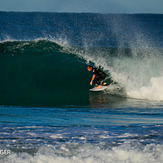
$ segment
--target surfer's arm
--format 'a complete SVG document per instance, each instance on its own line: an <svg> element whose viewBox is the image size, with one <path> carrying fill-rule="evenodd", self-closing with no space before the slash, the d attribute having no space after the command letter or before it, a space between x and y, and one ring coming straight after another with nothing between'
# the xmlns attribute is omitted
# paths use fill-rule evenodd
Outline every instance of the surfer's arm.
<svg viewBox="0 0 163 163"><path fill-rule="evenodd" d="M92 79L90 83L91 86L95 77L95 74L93 74Z"/></svg>

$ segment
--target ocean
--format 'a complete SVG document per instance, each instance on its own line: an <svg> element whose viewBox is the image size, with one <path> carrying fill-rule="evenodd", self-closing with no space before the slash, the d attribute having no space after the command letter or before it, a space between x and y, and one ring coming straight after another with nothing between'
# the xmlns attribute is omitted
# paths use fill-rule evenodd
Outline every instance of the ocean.
<svg viewBox="0 0 163 163"><path fill-rule="evenodd" d="M81 163L155 163L163 163L163 43L163 14L115 14L81 13L55 13L33 12L0 12L0 128L0 163ZM105 90L100 92L90 92L89 89L93 87L89 85L93 73L87 71L87 65L91 65L101 69L107 74L106 81L110 86Z"/></svg>

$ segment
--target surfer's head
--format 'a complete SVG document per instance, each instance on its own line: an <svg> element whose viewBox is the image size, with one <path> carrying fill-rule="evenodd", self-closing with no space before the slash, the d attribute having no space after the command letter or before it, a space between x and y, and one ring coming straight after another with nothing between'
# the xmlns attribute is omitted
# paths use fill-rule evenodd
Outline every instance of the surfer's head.
<svg viewBox="0 0 163 163"><path fill-rule="evenodd" d="M88 64L87 69L88 71L92 71L92 69L93 67L89 65Z"/></svg>

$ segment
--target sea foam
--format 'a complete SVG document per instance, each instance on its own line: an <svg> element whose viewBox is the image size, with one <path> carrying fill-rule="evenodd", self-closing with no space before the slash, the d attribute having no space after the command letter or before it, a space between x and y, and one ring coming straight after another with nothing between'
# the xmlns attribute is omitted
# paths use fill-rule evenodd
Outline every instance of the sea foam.
<svg viewBox="0 0 163 163"><path fill-rule="evenodd" d="M21 162L28 163L41 163L45 162L50 163L97 163L101 162L108 163L115 163L113 162L122 163L132 163L136 162L141 163L151 163L155 162L159 163L163 162L163 146L161 145L149 144L145 146L138 146L140 145L130 146L124 144L118 147L113 147L110 149L102 149L97 146L92 145L88 144L80 145L82 144L63 144L58 148L57 148L53 146L43 146L39 148L38 152L33 155L32 155L25 153L20 153L18 154L14 153L3 159L0 162L11 163L17 163Z"/></svg>

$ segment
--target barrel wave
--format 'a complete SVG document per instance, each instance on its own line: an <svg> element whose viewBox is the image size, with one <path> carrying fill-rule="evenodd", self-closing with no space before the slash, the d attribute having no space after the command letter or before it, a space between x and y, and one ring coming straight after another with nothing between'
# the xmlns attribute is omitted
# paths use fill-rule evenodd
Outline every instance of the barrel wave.
<svg viewBox="0 0 163 163"><path fill-rule="evenodd" d="M35 12L0 12L0 122L0 163L31 162L29 163L47 162L51 163L58 162L66 163L78 162L82 163L89 162L111 162L109 163L140 162L147 163L152 162L163 163L163 42L163 14L112 14L78 13L57 13ZM104 91L98 92L89 91L94 85L90 86L92 72L87 71L87 65L91 65L100 69L106 73L106 77L105 81L110 85Z"/></svg>
<svg viewBox="0 0 163 163"><path fill-rule="evenodd" d="M0 72L1 76L0 81L0 105L43 106L49 107L60 105L86 105L90 103L90 98L95 104L97 94L89 93L89 83L92 74L86 70L87 63L100 68L107 74L106 82L110 85L106 91L101 93L103 98L111 98L108 96L125 97L140 99L156 100L163 101L163 95L162 88L163 76L162 74L163 70L162 63L163 59L162 54L162 49L148 48L124 48L90 47L80 47L71 45L67 42L66 44L62 44L57 41L42 39L30 41L6 41L0 43Z"/></svg>
<svg viewBox="0 0 163 163"><path fill-rule="evenodd" d="M89 83L92 74L88 72L86 68L87 64L101 68L107 75L106 81L110 84L109 89L102 93L102 97L107 98L111 95L120 97L150 100L163 101L163 65L162 33L163 25L162 23L163 15L159 14L103 14L82 14L64 13L60 14L56 13L10 13L2 12L0 18L3 25L0 28L0 102L1 105L47 106L85 104L89 104L91 99L96 99L93 93L89 93Z"/></svg>
<svg viewBox="0 0 163 163"><path fill-rule="evenodd" d="M8 41L0 43L0 75L1 73L0 82L0 104L7 105L18 105L47 106L51 106L61 104L87 104L88 97L89 77L90 74L87 72L85 63L78 58L72 54L67 54L63 52L63 48L59 45L53 42L45 40L40 40L36 41Z"/></svg>

